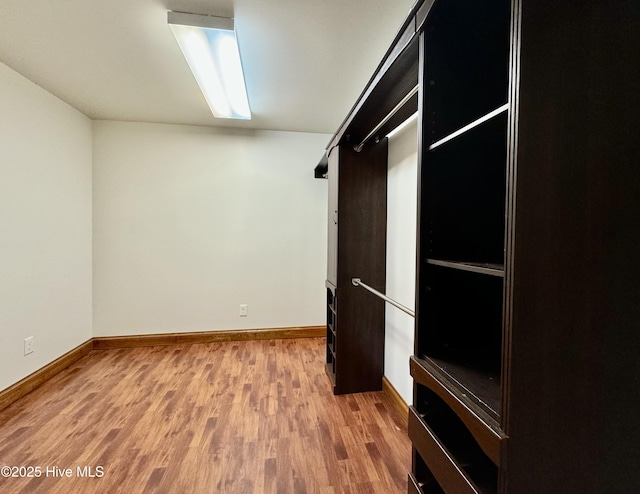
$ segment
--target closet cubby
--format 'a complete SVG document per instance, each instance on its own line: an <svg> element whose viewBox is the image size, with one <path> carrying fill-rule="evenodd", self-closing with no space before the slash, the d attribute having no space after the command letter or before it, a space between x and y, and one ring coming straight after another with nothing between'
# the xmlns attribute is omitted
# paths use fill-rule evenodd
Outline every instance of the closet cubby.
<svg viewBox="0 0 640 494"><path fill-rule="evenodd" d="M504 265L504 255L507 130L507 113L505 112L460 136L436 148L425 153L422 166L423 195L421 221L423 244L422 253L429 259L482 263Z"/></svg>
<svg viewBox="0 0 640 494"><path fill-rule="evenodd" d="M502 340L503 278L489 275L434 265L427 265L425 271L426 284L421 302L421 335L416 341L416 356L427 360L452 381L467 398L485 406L488 413L497 419L500 412L500 379L502 356Z"/></svg>
<svg viewBox="0 0 640 494"><path fill-rule="evenodd" d="M425 23L424 85L425 107L424 117L429 127L426 144L430 145L479 119L507 103L510 39L510 2L502 0L473 1L463 0L439 0L434 3Z"/></svg>
<svg viewBox="0 0 640 494"><path fill-rule="evenodd" d="M336 360L336 350L337 314L337 300L335 296L335 287L329 283L327 283L327 290L326 319L327 323L326 328L326 361L327 373L334 382L336 370L335 368Z"/></svg>

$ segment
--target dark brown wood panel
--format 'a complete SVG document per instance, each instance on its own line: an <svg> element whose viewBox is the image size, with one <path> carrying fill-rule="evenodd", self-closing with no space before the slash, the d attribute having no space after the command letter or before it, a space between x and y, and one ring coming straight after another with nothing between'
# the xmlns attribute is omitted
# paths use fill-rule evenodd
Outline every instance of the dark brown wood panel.
<svg viewBox="0 0 640 494"><path fill-rule="evenodd" d="M336 393L349 393L381 390L384 371L384 302L362 288L353 286L349 288L342 288L337 290L337 296L339 305L338 314L338 325L336 337Z"/></svg>
<svg viewBox="0 0 640 494"><path fill-rule="evenodd" d="M640 3L627 1L593 2L521 1L519 107L518 112L516 206L514 227L510 372L507 432L510 436L508 484L509 492L528 493L551 491L559 493L625 493L638 491L640 476L637 465L640 436L640 367L637 362L637 350L640 346L640 270L635 258L640 242L640 142L637 137L640 126L639 99L640 67L637 50L640 45Z"/></svg>
<svg viewBox="0 0 640 494"><path fill-rule="evenodd" d="M387 212L386 204L387 190L387 174L388 140L384 138L380 143L366 147L359 153L347 146L340 148L338 235L338 288L352 286L351 279L355 277L372 286L386 286L386 234Z"/></svg>
<svg viewBox="0 0 640 494"><path fill-rule="evenodd" d="M379 142L367 145L361 152L357 152L350 146L340 146L332 150L329 156L329 224L328 249L327 312L327 372L334 385L334 391L339 394L381 390L384 367L384 303L363 289L354 287L351 280L357 277L384 293L386 283L387 161L388 143L386 138Z"/></svg>

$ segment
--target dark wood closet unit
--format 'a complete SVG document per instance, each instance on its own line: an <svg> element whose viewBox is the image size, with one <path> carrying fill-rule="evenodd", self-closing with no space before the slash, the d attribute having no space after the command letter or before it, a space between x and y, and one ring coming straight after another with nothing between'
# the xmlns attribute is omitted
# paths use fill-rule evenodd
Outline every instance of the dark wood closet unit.
<svg viewBox="0 0 640 494"><path fill-rule="evenodd" d="M378 290L384 290L386 281L386 210L387 178L387 139L372 146L365 147L359 154L350 146L336 146L328 153L329 210L327 292L327 372L334 386L334 394L381 390L384 368L384 303L351 283L352 278L361 278Z"/></svg>
<svg viewBox="0 0 640 494"><path fill-rule="evenodd" d="M418 0L384 58L330 144L329 175L336 179L329 200L340 202L380 177L370 153L386 163L385 134L418 109L419 155L415 348L408 367L415 384L407 429L413 444L413 464L407 485L410 493L609 494L640 492L640 294L640 264L634 261L640 245L640 55L640 2L625 0L602 1L498 0ZM348 241L330 228L328 330L328 365L334 365L336 389L340 378L340 332L355 329L361 318L370 329L385 322L382 302L359 288L352 292L361 300L348 301L350 277L360 277L384 293L384 277L348 271L340 278L340 259L359 259L358 272L384 266L384 248ZM383 328L367 334L376 350L362 359L378 363ZM373 215L381 219L384 213L360 210L348 221ZM369 347L359 332L353 351ZM351 180L340 174L352 169Z"/></svg>

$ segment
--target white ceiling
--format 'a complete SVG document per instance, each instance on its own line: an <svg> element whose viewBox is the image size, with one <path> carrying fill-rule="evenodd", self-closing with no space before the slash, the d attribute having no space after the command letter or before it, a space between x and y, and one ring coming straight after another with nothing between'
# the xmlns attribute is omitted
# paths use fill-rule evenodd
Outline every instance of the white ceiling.
<svg viewBox="0 0 640 494"><path fill-rule="evenodd" d="M378 65L415 0L58 0L0 0L0 61L20 73L93 119L187 124L326 133L335 132ZM233 121L213 118L166 23L166 10L234 17L253 117L251 121Z"/></svg>

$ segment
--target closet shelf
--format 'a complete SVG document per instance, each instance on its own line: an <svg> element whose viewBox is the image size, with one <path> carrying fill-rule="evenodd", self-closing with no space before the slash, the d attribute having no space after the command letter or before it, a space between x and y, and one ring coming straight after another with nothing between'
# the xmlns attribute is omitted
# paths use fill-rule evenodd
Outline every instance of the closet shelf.
<svg viewBox="0 0 640 494"><path fill-rule="evenodd" d="M426 261L428 264L460 270L500 277L504 277L504 265L502 264L482 263L444 260L427 258Z"/></svg>
<svg viewBox="0 0 640 494"><path fill-rule="evenodd" d="M499 417L496 412L473 392L461 386L457 380L444 370L441 361L427 357L421 358L413 355L410 359L410 372L416 383L427 387L439 396L456 414L463 422L485 453L499 467L501 460L501 450L507 437L499 426ZM488 376L482 376L477 375L476 379L483 381L482 387L486 389L486 381L490 382L489 395L500 391L500 385ZM495 395L489 399L485 396L484 401L489 401L496 405Z"/></svg>
<svg viewBox="0 0 640 494"><path fill-rule="evenodd" d="M472 409L480 416L484 416L486 421L497 427L500 421L500 407L501 397L500 376L493 373L472 368L458 363L429 356L411 356L411 366L412 372L422 369L418 374L422 375L426 373L431 376L431 380L436 382Z"/></svg>
<svg viewBox="0 0 640 494"><path fill-rule="evenodd" d="M508 103L499 107L487 114L463 127L441 139L433 143L429 147L429 151L433 150L451 140L452 140L499 115L509 110L509 105Z"/></svg>

